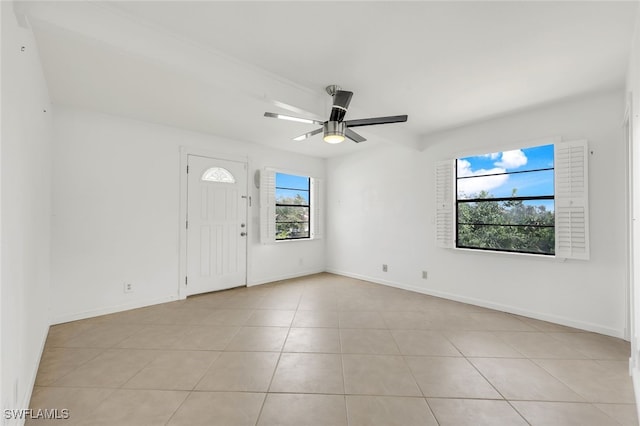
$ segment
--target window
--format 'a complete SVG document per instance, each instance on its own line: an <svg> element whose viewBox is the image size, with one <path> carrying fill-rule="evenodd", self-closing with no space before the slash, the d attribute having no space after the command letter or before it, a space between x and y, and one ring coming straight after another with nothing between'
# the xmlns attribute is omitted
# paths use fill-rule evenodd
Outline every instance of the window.
<svg viewBox="0 0 640 426"><path fill-rule="evenodd" d="M458 158L439 162L436 166L436 225L435 234L437 246L445 248L458 248L546 255L562 258L589 259L587 141L559 142L552 144L538 145L519 149Z"/></svg>
<svg viewBox="0 0 640 426"><path fill-rule="evenodd" d="M269 244L278 241L300 241L318 239L322 237L323 222L322 211L323 190L322 180L314 177L288 173L270 168L266 168L256 173L260 176L255 180L260 190L260 239L263 244Z"/></svg>
<svg viewBox="0 0 640 426"><path fill-rule="evenodd" d="M276 235L276 240L285 240L306 238L310 237L310 177L299 176L281 173L275 173L275 197L276 207L275 211Z"/></svg>
<svg viewBox="0 0 640 426"><path fill-rule="evenodd" d="M554 145L545 145L534 147L461 158L456 160L456 247L512 252L553 255L555 251L554 164Z"/></svg>

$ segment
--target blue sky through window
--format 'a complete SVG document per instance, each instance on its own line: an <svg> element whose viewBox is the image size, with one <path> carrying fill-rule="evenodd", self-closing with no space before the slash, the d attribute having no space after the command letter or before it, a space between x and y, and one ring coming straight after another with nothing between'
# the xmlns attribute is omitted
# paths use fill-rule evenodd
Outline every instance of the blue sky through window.
<svg viewBox="0 0 640 426"><path fill-rule="evenodd" d="M541 146L461 158L457 159L457 177L462 179L457 179L458 191L458 199L464 199L473 198L483 191L490 193L493 197L508 197L512 195L513 189L517 189L517 196L541 196L554 194L554 170L534 171L554 167L554 145ZM553 210L554 200L538 200L535 205L544 205L549 210ZM523 173L508 174L511 172L527 172Z"/></svg>
<svg viewBox="0 0 640 426"><path fill-rule="evenodd" d="M280 200L284 198L295 198L296 195L300 195L305 201L309 205L309 178L307 177L281 173L276 173L276 200Z"/></svg>

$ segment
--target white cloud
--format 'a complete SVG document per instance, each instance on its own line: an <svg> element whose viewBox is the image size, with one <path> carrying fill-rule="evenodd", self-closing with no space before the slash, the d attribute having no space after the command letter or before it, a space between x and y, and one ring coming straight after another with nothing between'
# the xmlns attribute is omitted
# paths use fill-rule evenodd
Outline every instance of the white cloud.
<svg viewBox="0 0 640 426"><path fill-rule="evenodd" d="M501 160L493 164L498 167L506 169L513 169L527 164L528 159L522 150L513 150L511 151L506 151L502 152Z"/></svg>
<svg viewBox="0 0 640 426"><path fill-rule="evenodd" d="M509 175L503 174L509 169L515 169L527 164L528 160L522 149L509 151L499 152L482 155L481 157L493 160L500 160L494 162L494 167L490 169L484 169L472 170L472 165L469 161L462 159L458 161L458 177L465 177L478 176L477 178L469 179L462 179L458 180L458 195L467 197L477 195L482 191L491 192L500 187L506 184L509 179Z"/></svg>
<svg viewBox="0 0 640 426"><path fill-rule="evenodd" d="M498 159L500 155L500 152L496 152L494 153L486 154L482 155L482 157L491 159L492 160Z"/></svg>
<svg viewBox="0 0 640 426"><path fill-rule="evenodd" d="M507 182L509 175L491 175L493 176L488 176L471 179L458 180L458 195L472 196L477 195L482 191L490 192L494 189L499 188Z"/></svg>
<svg viewBox="0 0 640 426"><path fill-rule="evenodd" d="M508 175L500 174L505 172L505 169L497 167L488 170L486 169L471 170L471 163L468 161L463 159L457 161L458 168L457 169L459 177L474 176L493 174L494 175L480 177L472 179L461 179L457 181L458 185L458 195L464 195L469 196L479 194L482 190L489 192L494 189L499 187L506 183L509 177Z"/></svg>
<svg viewBox="0 0 640 426"><path fill-rule="evenodd" d="M457 173L459 177L462 176L469 176L473 175L473 173L471 169L471 164L469 161L462 159L458 159L457 162Z"/></svg>

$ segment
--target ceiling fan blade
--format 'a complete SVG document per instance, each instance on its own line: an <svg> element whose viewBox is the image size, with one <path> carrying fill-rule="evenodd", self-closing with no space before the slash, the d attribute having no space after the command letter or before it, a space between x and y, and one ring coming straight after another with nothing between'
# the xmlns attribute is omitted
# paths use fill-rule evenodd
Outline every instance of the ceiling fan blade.
<svg viewBox="0 0 640 426"><path fill-rule="evenodd" d="M329 121L336 121L340 122L343 120L354 92L347 91L337 90L333 97L334 100Z"/></svg>
<svg viewBox="0 0 640 426"><path fill-rule="evenodd" d="M346 127L356 127L374 125L393 123L402 122L406 122L409 116L406 115L400 115L396 116L379 117L362 119L351 120L345 121Z"/></svg>
<svg viewBox="0 0 640 426"><path fill-rule="evenodd" d="M292 139L295 141L301 141L317 134L322 132L323 130L323 128L318 128L320 129L317 129L299 136L295 138Z"/></svg>
<svg viewBox="0 0 640 426"><path fill-rule="evenodd" d="M363 137L354 131L348 128L346 129L345 130L345 136L355 142L358 143L366 141L366 138Z"/></svg>
<svg viewBox="0 0 640 426"><path fill-rule="evenodd" d="M323 123L324 122L312 119L310 119L297 117L280 114L277 113L265 112L264 116L267 117L280 119L297 122L309 124L315 124L322 125Z"/></svg>

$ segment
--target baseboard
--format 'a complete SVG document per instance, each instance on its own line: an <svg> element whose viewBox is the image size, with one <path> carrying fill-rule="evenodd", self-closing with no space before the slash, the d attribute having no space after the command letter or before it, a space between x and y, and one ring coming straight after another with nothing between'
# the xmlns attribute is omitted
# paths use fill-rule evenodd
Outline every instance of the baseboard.
<svg viewBox="0 0 640 426"><path fill-rule="evenodd" d="M120 312L133 309L179 300L179 296L175 295L161 298L134 302L130 303L96 309L57 316L52 319L51 325L90 318L103 315ZM300 271L295 273L269 277L258 280L253 280L247 283L247 287L258 285L315 274L325 272L322 268Z"/></svg>
<svg viewBox="0 0 640 426"><path fill-rule="evenodd" d="M44 350L46 341L48 334L49 327L47 324L43 329L41 335L41 342L39 350L39 354L38 359L36 364L32 370L31 376L28 381L28 386L23 393L19 407L15 407L21 409L25 409L29 408L30 402L34 389L38 371Z"/></svg>
<svg viewBox="0 0 640 426"><path fill-rule="evenodd" d="M562 325L587 331L593 332L618 338L624 339L624 330L619 330L587 322L573 320L573 319L527 310L512 306L496 303L482 299L471 298L451 293L419 287L397 282L339 270L328 268L327 272L367 281L424 294L473 305L505 312Z"/></svg>
<svg viewBox="0 0 640 426"><path fill-rule="evenodd" d="M636 367L637 368L632 368L630 372L632 380L633 390L634 388L634 394L636 402L636 408L639 419L640 417L640 370Z"/></svg>
<svg viewBox="0 0 640 426"><path fill-rule="evenodd" d="M283 280L297 278L301 277L320 273L325 272L325 268L319 268L303 271L301 271L289 274L286 274L258 279L260 280L252 280L247 283L247 287L270 283Z"/></svg>
<svg viewBox="0 0 640 426"><path fill-rule="evenodd" d="M85 319L124 311L134 309L160 304L179 300L178 295L168 296L162 298L138 301L124 304L106 307L85 311L69 314L62 315L52 318L51 325L59 324L67 322Z"/></svg>

